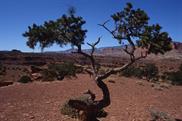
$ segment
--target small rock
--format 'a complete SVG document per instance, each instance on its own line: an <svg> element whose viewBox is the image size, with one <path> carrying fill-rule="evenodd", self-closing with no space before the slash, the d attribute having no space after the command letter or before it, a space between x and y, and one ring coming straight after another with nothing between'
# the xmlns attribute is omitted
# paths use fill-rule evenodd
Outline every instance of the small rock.
<svg viewBox="0 0 182 121"><path fill-rule="evenodd" d="M51 101L47 101L44 103L49 104L51 103Z"/></svg>

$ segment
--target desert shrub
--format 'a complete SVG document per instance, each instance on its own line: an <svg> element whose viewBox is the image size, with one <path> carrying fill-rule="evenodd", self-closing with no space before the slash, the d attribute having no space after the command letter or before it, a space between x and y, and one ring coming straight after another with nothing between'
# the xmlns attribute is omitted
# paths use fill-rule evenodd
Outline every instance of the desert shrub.
<svg viewBox="0 0 182 121"><path fill-rule="evenodd" d="M29 76L25 75L21 77L18 81L18 82L23 83L27 83L32 82L31 78Z"/></svg>
<svg viewBox="0 0 182 121"><path fill-rule="evenodd" d="M158 76L159 72L157 67L153 64L147 64L143 67L139 67L131 66L123 71L121 73L122 76L131 77L136 77L142 79L140 78L144 77L148 80L156 81L158 80Z"/></svg>
<svg viewBox="0 0 182 121"><path fill-rule="evenodd" d="M63 79L66 75L67 77L76 76L76 68L73 63L69 62L65 62L62 64L57 64L49 65L48 69L54 71L56 73L57 79Z"/></svg>
<svg viewBox="0 0 182 121"><path fill-rule="evenodd" d="M65 62L62 64L52 64L47 67L49 68L42 71L43 80L52 81L56 79L59 80L63 80L65 76L66 77L69 77L76 76L76 68L73 63L69 62Z"/></svg>
<svg viewBox="0 0 182 121"><path fill-rule="evenodd" d="M54 81L56 78L56 73L54 71L47 69L43 69L45 70L42 70L41 74L42 76L42 80L45 81Z"/></svg>
<svg viewBox="0 0 182 121"><path fill-rule="evenodd" d="M164 72L162 76L162 80L163 79L171 81L172 84L175 85L182 85L182 64L181 64L178 71L172 72Z"/></svg>
<svg viewBox="0 0 182 121"><path fill-rule="evenodd" d="M145 76L148 81L150 80L153 81L157 81L159 77L159 72L158 67L154 64L146 64L143 68L143 70L144 78Z"/></svg>
<svg viewBox="0 0 182 121"><path fill-rule="evenodd" d="M178 72L169 72L165 73L166 77L165 75L165 79L169 80L169 82L170 80L172 84L175 85L182 85L182 72L180 71L176 71Z"/></svg>
<svg viewBox="0 0 182 121"><path fill-rule="evenodd" d="M130 67L121 72L121 75L128 77L133 77L142 78L143 74L143 70L142 69L138 67L130 66Z"/></svg>
<svg viewBox="0 0 182 121"><path fill-rule="evenodd" d="M79 116L79 111L76 109L71 107L68 103L68 101L66 102L65 103L61 108L61 112L63 115L67 115L72 118L78 118Z"/></svg>

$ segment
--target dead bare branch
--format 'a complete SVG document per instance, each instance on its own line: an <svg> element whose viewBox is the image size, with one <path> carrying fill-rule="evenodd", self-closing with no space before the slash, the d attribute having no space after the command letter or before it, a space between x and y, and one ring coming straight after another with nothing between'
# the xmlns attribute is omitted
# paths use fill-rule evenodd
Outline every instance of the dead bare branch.
<svg viewBox="0 0 182 121"><path fill-rule="evenodd" d="M93 56L93 54L95 51L96 46L100 41L101 37L100 36L96 42L92 44L88 43L87 44L92 48L90 56Z"/></svg>
<svg viewBox="0 0 182 121"><path fill-rule="evenodd" d="M89 58L89 59L91 62L93 72L86 70L88 72L93 74L95 78L98 74L98 70L96 66L97 64L95 60L94 54L96 46L100 41L101 37L99 37L97 41L94 43L93 44L87 43L91 48L91 53L89 54L85 52L84 52L81 50L80 50L76 52L73 53L77 53L82 55L88 58Z"/></svg>
<svg viewBox="0 0 182 121"><path fill-rule="evenodd" d="M107 26L106 28L106 24L110 21L108 20L106 21L102 24L97 24L102 27L110 33L111 33L111 35L115 38L117 38L117 36L115 36L114 31L111 31Z"/></svg>

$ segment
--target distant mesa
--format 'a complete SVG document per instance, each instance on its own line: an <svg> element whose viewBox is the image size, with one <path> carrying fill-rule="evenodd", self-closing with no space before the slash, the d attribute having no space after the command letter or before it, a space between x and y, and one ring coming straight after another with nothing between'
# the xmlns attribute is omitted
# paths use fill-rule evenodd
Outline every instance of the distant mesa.
<svg viewBox="0 0 182 121"><path fill-rule="evenodd" d="M113 46L111 47L104 47L96 48L95 51L95 55L104 56L108 56L121 57L121 56L126 58L127 57L129 56L123 51L122 46ZM182 56L182 43L180 42L174 41L173 44L173 50L172 50L169 52L165 54L166 55L162 57L173 58L180 58L181 60ZM49 53L60 53L69 54L76 51L76 49L69 49L64 51L60 51L48 52ZM83 51L87 53L90 53L91 51L91 49L84 49ZM140 51L136 51L136 53L140 54ZM157 56L151 56L155 58ZM161 58L160 55L159 58Z"/></svg>
<svg viewBox="0 0 182 121"><path fill-rule="evenodd" d="M109 56L122 56L120 55L124 56L122 57L129 56L127 55L122 51L122 47L120 46L113 46L111 47L104 47L96 48L95 53L96 55ZM179 55L181 59L182 57L181 55L182 51L182 42L180 42L174 41L173 44L173 50L169 52L166 54L164 55L171 55L169 56L173 55L174 56L175 54L175 57ZM74 48L62 51L45 51L44 54L53 54L57 53L58 54L60 53L65 54L69 54L76 51L76 49L72 49ZM24 53L20 51L22 50L14 49L10 50L12 51L0 51L1 55L3 53L12 53L19 54ZM90 53L91 51L91 49L84 49L83 51L87 53Z"/></svg>
<svg viewBox="0 0 182 121"><path fill-rule="evenodd" d="M16 53L23 53L21 51L16 49L12 49L11 52Z"/></svg>

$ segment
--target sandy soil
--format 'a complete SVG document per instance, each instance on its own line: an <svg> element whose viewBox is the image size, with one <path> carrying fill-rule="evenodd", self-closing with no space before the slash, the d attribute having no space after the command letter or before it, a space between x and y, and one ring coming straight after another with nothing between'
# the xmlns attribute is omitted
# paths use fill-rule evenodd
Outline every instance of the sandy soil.
<svg viewBox="0 0 182 121"><path fill-rule="evenodd" d="M46 82L35 82L27 84L15 84L5 87L0 87L0 121L76 121L74 120L62 115L60 112L60 108L67 99L81 95L85 90L90 89L97 94L97 99L101 98L102 94L91 79L86 75L79 75L78 78L66 79L62 81ZM122 77L113 77L112 79L116 83L111 83L106 80L106 82L110 90L111 94L111 105L105 109L108 113L108 117L104 118L98 120L103 121L149 121L150 119L149 109L152 108L163 111L176 118L182 119L182 87L178 86L173 86L168 89L165 88L161 91L155 89L150 85L152 84L147 82L137 83L141 80L134 79L130 79Z"/></svg>

